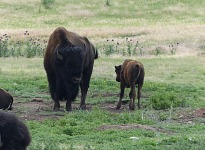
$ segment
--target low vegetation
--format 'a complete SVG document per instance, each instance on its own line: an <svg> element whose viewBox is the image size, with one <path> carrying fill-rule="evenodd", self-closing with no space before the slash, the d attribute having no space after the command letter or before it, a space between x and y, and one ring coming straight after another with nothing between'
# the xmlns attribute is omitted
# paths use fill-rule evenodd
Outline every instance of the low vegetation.
<svg viewBox="0 0 205 150"><path fill-rule="evenodd" d="M26 123L31 133L32 141L29 150L49 149L53 150L80 149L117 149L164 150L191 149L189 150L204 149L204 137L205 87L204 55L205 51L204 38L204 11L205 1L201 0L180 1L176 0L164 1L144 1L140 0L127 2L122 0L117 1L111 0L100 1L86 0L88 1L72 0L67 1L59 0L18 0L2 0L0 4L0 86L13 95L14 101L12 113L14 113ZM48 85L43 65L43 53L50 35L54 29L62 25L69 30L88 37L97 48L100 57L96 60L86 103L88 107L87 111L78 110L79 96L73 105L74 110L69 113L65 111L65 102L61 102L63 108L58 112L52 111L53 103L48 92ZM121 110L115 110L119 97L119 84L115 80L114 66L121 64L127 58L136 59L143 63L145 68L145 81L142 91L142 109L129 112L129 90L125 91Z"/></svg>
<svg viewBox="0 0 205 150"><path fill-rule="evenodd" d="M114 110L118 101L119 85L115 80L114 65L120 64L125 58L113 58L101 57L96 61L87 100L88 107L87 111L76 110L79 104L79 97L74 104L74 110L68 114L65 110L65 103L61 102L63 106L61 112L52 112L53 105L48 92L47 82L45 73L42 63L42 58L1 58L1 62L5 65L1 69L0 84L15 97L14 112L22 118L32 119L34 121L26 121L32 135L32 143L29 148L33 150L42 149L109 149L126 148L133 149L137 146L141 149L172 149L172 147L182 149L189 147L193 150L196 145L201 148L205 145L201 141L204 130L203 124L205 120L200 117L194 117L193 110L205 107L204 98L203 75L204 77L203 66L199 65L205 58L196 56L188 57L180 57L172 56L172 57L140 58L144 65L146 70L145 83L142 90L142 110L129 111L128 107L129 99L129 90L126 90L122 109L118 111ZM49 107L41 106L39 101L37 109L34 104L29 107L23 106L30 103L36 99L42 101ZM197 67L193 67L186 72L181 73L181 67L187 68L194 63ZM193 80L192 76L190 76L193 71L198 74L198 79ZM153 68L153 63L158 65ZM189 142L193 142L191 146ZM184 80L182 83L181 78ZM113 67L110 67L112 63Z"/></svg>

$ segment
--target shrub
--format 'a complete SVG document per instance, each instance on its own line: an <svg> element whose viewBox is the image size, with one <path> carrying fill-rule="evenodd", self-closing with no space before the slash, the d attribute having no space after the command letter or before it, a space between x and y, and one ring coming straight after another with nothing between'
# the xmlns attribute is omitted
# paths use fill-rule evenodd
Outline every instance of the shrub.
<svg viewBox="0 0 205 150"><path fill-rule="evenodd" d="M162 110L171 108L172 107L183 107L185 105L185 101L181 99L178 98L177 95L171 92L172 93L164 92L160 92L162 93L157 93L150 97L149 100L152 107L153 108L157 110L161 110L162 108Z"/></svg>
<svg viewBox="0 0 205 150"><path fill-rule="evenodd" d="M43 55L43 53L47 43L47 41L43 40L42 40L39 38L29 38L29 32L27 31L25 31L24 36L26 36L25 39L20 40L16 41L10 39L12 38L6 34L2 35L0 38L0 57L23 57L32 58L37 56L38 58L39 56L42 57Z"/></svg>
<svg viewBox="0 0 205 150"><path fill-rule="evenodd" d="M42 5L47 9L49 9L51 4L55 1L53 0L41 0Z"/></svg>
<svg viewBox="0 0 205 150"><path fill-rule="evenodd" d="M109 0L106 0L106 6L110 6L110 4Z"/></svg>

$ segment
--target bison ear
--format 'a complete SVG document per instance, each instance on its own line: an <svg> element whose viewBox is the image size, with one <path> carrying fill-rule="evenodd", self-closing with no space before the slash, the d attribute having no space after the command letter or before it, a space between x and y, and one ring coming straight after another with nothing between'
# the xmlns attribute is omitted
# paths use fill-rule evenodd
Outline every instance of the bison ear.
<svg viewBox="0 0 205 150"><path fill-rule="evenodd" d="M57 59L62 60L63 60L63 56L59 51L58 47L59 45L56 47L56 55Z"/></svg>
<svg viewBox="0 0 205 150"><path fill-rule="evenodd" d="M60 54L57 50L57 59L62 60L63 60L63 58L62 54Z"/></svg>
<svg viewBox="0 0 205 150"><path fill-rule="evenodd" d="M74 46L67 38L64 44L66 44L68 46L73 47Z"/></svg>
<svg viewBox="0 0 205 150"><path fill-rule="evenodd" d="M115 66L115 69L119 69L123 66L121 65L117 66Z"/></svg>

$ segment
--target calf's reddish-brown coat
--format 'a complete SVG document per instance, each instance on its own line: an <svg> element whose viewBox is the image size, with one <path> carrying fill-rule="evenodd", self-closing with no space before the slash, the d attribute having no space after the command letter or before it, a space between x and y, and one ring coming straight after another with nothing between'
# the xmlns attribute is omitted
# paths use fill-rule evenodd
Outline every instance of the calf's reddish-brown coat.
<svg viewBox="0 0 205 150"><path fill-rule="evenodd" d="M117 105L117 109L119 109L120 108L122 103L122 99L124 95L124 89L130 87L131 89L129 94L130 100L129 108L132 110L136 109L135 108L135 102L136 92L135 88L137 84L138 90L138 107L140 110L140 103L141 91L144 81L144 77L145 73L143 64L135 60L127 59L126 59L122 65L116 66L115 67L116 77L116 81L120 82L120 87L121 91L120 92L120 96L119 101Z"/></svg>
<svg viewBox="0 0 205 150"><path fill-rule="evenodd" d="M0 109L4 109L5 111L5 109L12 110L13 98L9 93L2 89L0 89Z"/></svg>

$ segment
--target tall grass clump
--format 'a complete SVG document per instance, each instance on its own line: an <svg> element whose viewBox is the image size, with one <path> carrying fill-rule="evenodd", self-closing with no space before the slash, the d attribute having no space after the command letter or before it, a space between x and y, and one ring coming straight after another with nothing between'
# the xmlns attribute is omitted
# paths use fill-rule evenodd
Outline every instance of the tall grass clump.
<svg viewBox="0 0 205 150"><path fill-rule="evenodd" d="M175 55L177 51L179 45L178 41L176 44L172 44L168 46L160 45L155 48L152 50L149 45L146 44L148 43L143 43L139 42L139 40L134 37L133 38L127 37L118 38L108 39L107 39L100 45L99 43L97 47L100 53L103 55L109 56L114 55L130 56L134 56L153 55L157 56L162 55Z"/></svg>
<svg viewBox="0 0 205 150"><path fill-rule="evenodd" d="M43 8L49 9L51 4L55 3L54 2L54 0L41 0L41 4L45 7Z"/></svg>
<svg viewBox="0 0 205 150"><path fill-rule="evenodd" d="M173 45L169 45L170 54L173 55L175 55L177 50L177 48L179 45L179 43L178 43L175 45L171 44Z"/></svg>
<svg viewBox="0 0 205 150"><path fill-rule="evenodd" d="M46 40L42 40L42 39L38 37L34 38L31 38L28 31L25 31L24 35L24 39L18 40L19 41L15 41L11 38L12 37L6 34L3 34L0 38L0 57L23 57L30 58L37 57L41 57L43 56L43 52L46 46L47 42Z"/></svg>
<svg viewBox="0 0 205 150"><path fill-rule="evenodd" d="M118 41L113 39L111 40L108 39L106 40L101 48L98 47L98 48L101 52L101 54L108 56L115 54L118 54L124 56L138 56L136 55L142 56L144 53L143 46L141 46L139 42L128 38L125 38L125 40L121 42Z"/></svg>
<svg viewBox="0 0 205 150"><path fill-rule="evenodd" d="M110 6L110 4L109 0L106 0L106 6Z"/></svg>
<svg viewBox="0 0 205 150"><path fill-rule="evenodd" d="M8 55L9 47L8 48L9 43L8 45L9 42L8 42L11 37L6 34L3 34L0 38L0 57L6 57Z"/></svg>
<svg viewBox="0 0 205 150"><path fill-rule="evenodd" d="M175 94L172 92L156 92L155 94L149 97L149 102L150 100L151 107L157 110L163 110L172 108L177 107L184 107L185 105L185 100L181 99L179 99L179 97Z"/></svg>

